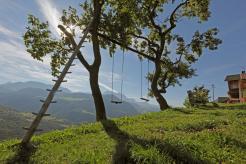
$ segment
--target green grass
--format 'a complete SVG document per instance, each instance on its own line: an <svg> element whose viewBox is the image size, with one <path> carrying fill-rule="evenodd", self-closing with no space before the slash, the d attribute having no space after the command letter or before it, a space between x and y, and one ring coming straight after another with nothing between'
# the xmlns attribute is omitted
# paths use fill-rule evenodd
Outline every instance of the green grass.
<svg viewBox="0 0 246 164"><path fill-rule="evenodd" d="M22 112L18 112L8 108L1 106L0 107L0 141L3 140L14 138L19 138L23 136L25 132L22 128L23 127L28 127L33 119L35 118L33 114L29 113ZM45 132L50 131L54 129L63 129L69 126L67 124L65 121L52 117L47 117L43 119L42 123L39 128L44 130Z"/></svg>
<svg viewBox="0 0 246 164"><path fill-rule="evenodd" d="M217 104L220 105L218 106L226 109L246 109L246 103L238 103L232 104L222 103Z"/></svg>
<svg viewBox="0 0 246 164"><path fill-rule="evenodd" d="M0 163L14 162L22 160L23 163L56 163L60 164L73 163L77 164L84 163L98 163L100 164L113 163L191 163L246 163L246 110L220 110L216 109L212 110L170 110L172 109L163 112L149 113L132 117L126 117L110 120L100 123L83 124L80 126L76 126L60 131L53 131L33 138L33 142L37 148L24 152L18 149L18 146L12 146L20 142L17 140L11 140L0 142Z"/></svg>

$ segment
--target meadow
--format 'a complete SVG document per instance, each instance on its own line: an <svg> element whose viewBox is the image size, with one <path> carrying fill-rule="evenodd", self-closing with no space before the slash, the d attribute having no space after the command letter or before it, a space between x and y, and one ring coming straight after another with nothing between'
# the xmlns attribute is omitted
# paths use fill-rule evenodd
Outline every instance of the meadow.
<svg viewBox="0 0 246 164"><path fill-rule="evenodd" d="M148 113L131 117L125 117L94 123L83 124L71 127L64 130L57 130L33 137L32 143L36 146L28 150L19 149L18 143L21 141L14 139L0 142L0 163L64 163L73 163L77 164L82 163L143 163L207 163L246 163L246 109L223 109L223 107L215 108L211 108L193 109L170 109L165 111Z"/></svg>

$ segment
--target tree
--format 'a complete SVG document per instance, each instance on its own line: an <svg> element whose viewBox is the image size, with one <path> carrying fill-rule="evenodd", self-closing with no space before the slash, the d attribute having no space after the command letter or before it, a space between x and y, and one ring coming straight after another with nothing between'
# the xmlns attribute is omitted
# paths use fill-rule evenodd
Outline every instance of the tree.
<svg viewBox="0 0 246 164"><path fill-rule="evenodd" d="M166 89L171 86L180 85L180 79L185 78L190 78L195 75L195 70L191 67L203 53L203 49L216 50L222 42L221 40L215 37L218 33L218 29L214 28L208 30L202 33L198 31L195 32L191 40L187 43L182 35L175 33L175 29L180 21L185 18L191 19L197 19L199 23L207 21L210 16L209 5L211 0L185 0L187 1L169 0L154 1L150 0L141 1L135 0L123 0L119 1L107 0L107 14L103 15L102 22L103 28L100 28L98 35L104 39L105 46L109 47L110 52L114 52L114 50L117 45L124 49L126 49L137 53L140 57L144 57L153 62L155 66L155 70L147 76L151 83L150 95L154 96L159 104L161 110L167 109L169 106L162 94L166 94ZM171 53L170 47L176 47L176 53ZM169 14L164 11L166 11L165 7L172 8ZM162 17L165 15L170 15L165 18ZM172 56L176 54L176 58Z"/></svg>
<svg viewBox="0 0 246 164"><path fill-rule="evenodd" d="M191 107L191 105L188 97L186 97L183 103L183 105L187 108Z"/></svg>
<svg viewBox="0 0 246 164"><path fill-rule="evenodd" d="M207 89L203 86L197 86L192 89L194 90L191 90L187 91L188 95L188 98L190 106L197 106L204 105L209 102L209 90Z"/></svg>
<svg viewBox="0 0 246 164"><path fill-rule="evenodd" d="M180 2L173 0L165 0L157 1L147 0L143 1L133 0L123 0L119 1L113 0L94 0L93 3L86 1L80 5L82 9L83 14L79 15L75 9L71 7L63 12L61 19L62 23L59 27L63 33L60 40L52 39L48 28L48 24L40 22L37 18L30 16L28 30L24 37L27 48L34 58L41 61L46 54L53 53L51 65L53 71L52 74L56 76L59 68L66 62L66 57L76 46L74 29L77 27L82 30L87 26L92 18L94 18L92 31L88 38L93 44L94 57L95 59L92 65L89 65L81 53L77 55L81 62L88 71L90 75L90 81L92 92L94 98L97 114L97 120L106 119L105 109L100 89L98 83L98 77L101 60L100 47L108 50L111 57L118 45L122 50L126 49L135 52L141 58L146 58L154 63L156 69L147 76L151 83L150 95L154 95L162 110L168 108L167 102L162 95L168 87L178 84L180 79L185 78L190 78L195 74L195 70L191 66L202 54L202 50L206 48L213 50L217 49L217 45L222 41L213 36L217 35L218 30L214 28L202 33L197 31L189 43L186 43L182 36L173 32L177 25L176 25L181 18L198 18L199 21L206 21L210 15L209 8L209 4L210 0L198 1L200 0L188 0ZM168 4L171 5L176 5L168 17L163 20L164 6ZM174 61L168 48L172 45L176 45L176 53L177 57ZM163 21L156 22L160 17ZM73 27L70 31L67 29Z"/></svg>
<svg viewBox="0 0 246 164"><path fill-rule="evenodd" d="M87 1L81 4L81 8L86 10L90 7L90 11L83 14L84 15L79 16L74 8L70 7L68 10L64 10L61 19L61 24L57 27L62 31L61 38L57 39L52 38L51 31L50 33L48 22L42 22L37 18L31 15L28 16L28 25L26 33L24 35L24 41L28 51L34 59L43 61L44 56L51 55L51 60L52 76L58 76L60 67L66 63L69 54L73 52L77 46L75 39L76 35L75 32L75 28L80 29L80 34L90 23L90 35L88 35L88 39L92 42L94 58L94 62L91 64L88 63L81 52L78 53L77 56L79 60L89 73L89 79L96 110L96 119L97 121L106 119L106 115L105 108L102 96L98 82L99 69L101 64L100 43L97 34L98 29L101 19L101 13L104 2L103 0L94 0L92 3L88 4Z"/></svg>

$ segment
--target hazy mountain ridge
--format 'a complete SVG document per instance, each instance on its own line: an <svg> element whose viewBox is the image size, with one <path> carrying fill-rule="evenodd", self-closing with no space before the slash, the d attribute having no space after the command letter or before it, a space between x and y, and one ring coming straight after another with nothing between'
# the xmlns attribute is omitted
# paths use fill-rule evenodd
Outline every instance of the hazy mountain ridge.
<svg viewBox="0 0 246 164"><path fill-rule="evenodd" d="M0 84L0 92L3 92L18 91L22 89L29 88L37 88L45 90L50 88L51 86L51 85L38 82L34 81L29 81L25 82L10 82L2 84ZM63 92L67 92L70 93L71 91L69 89L61 87L61 90L62 88Z"/></svg>
<svg viewBox="0 0 246 164"><path fill-rule="evenodd" d="M37 82L18 82L16 83L8 83L0 85L0 104L14 109L18 111L25 112L37 112L40 108L42 104L39 99L44 99L48 93L46 89L52 87L49 85ZM73 123L88 122L95 121L95 111L93 99L91 94L87 93L73 92L65 88L61 88L64 92L58 92L54 99L59 103L53 104L52 103L48 112L54 117L61 118ZM111 104L111 96L110 92L106 92L103 96L107 112L108 117L119 117L128 115L134 115L145 112L150 111L158 111L158 108L156 106L143 102L144 103L137 102L133 99L130 99L124 96L124 103L120 104ZM116 94L114 99L118 99Z"/></svg>

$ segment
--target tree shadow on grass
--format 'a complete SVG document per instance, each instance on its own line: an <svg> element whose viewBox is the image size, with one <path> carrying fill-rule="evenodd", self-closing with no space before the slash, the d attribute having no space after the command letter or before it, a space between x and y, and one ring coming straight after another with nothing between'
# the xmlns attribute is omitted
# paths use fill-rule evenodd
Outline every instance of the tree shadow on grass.
<svg viewBox="0 0 246 164"><path fill-rule="evenodd" d="M206 161L193 156L190 152L186 151L184 147L172 145L172 144L165 141L162 141L157 139L147 140L139 138L135 136L129 134L119 129L115 122L111 120L106 120L108 121L103 121L101 122L107 134L113 139L117 142L115 149L115 152L112 158L112 162L115 164L127 164L138 163L139 161L134 160L131 156L130 151L131 145L128 143L132 142L137 144L140 145L146 149L151 145L156 147L160 153L165 154L172 158L175 163L190 164L202 164L211 163L208 161ZM150 159L149 163L156 163L156 161L151 161ZM146 159L142 159L145 160L146 163Z"/></svg>
<svg viewBox="0 0 246 164"><path fill-rule="evenodd" d="M18 144L14 145L9 149L12 149L15 153L16 154L12 157L8 159L7 159L6 163L9 164L26 164L31 163L30 161L30 157L35 153L36 149L37 148L32 145L27 146L29 147L23 147L22 145Z"/></svg>
<svg viewBox="0 0 246 164"><path fill-rule="evenodd" d="M129 163L133 163L133 161L131 161L129 152L129 148L127 144L129 140L130 139L128 134L120 130L117 126L114 121L110 120L106 120L101 122L107 134L113 139L117 142L117 144L115 148L115 152L112 159L113 163L122 164Z"/></svg>

